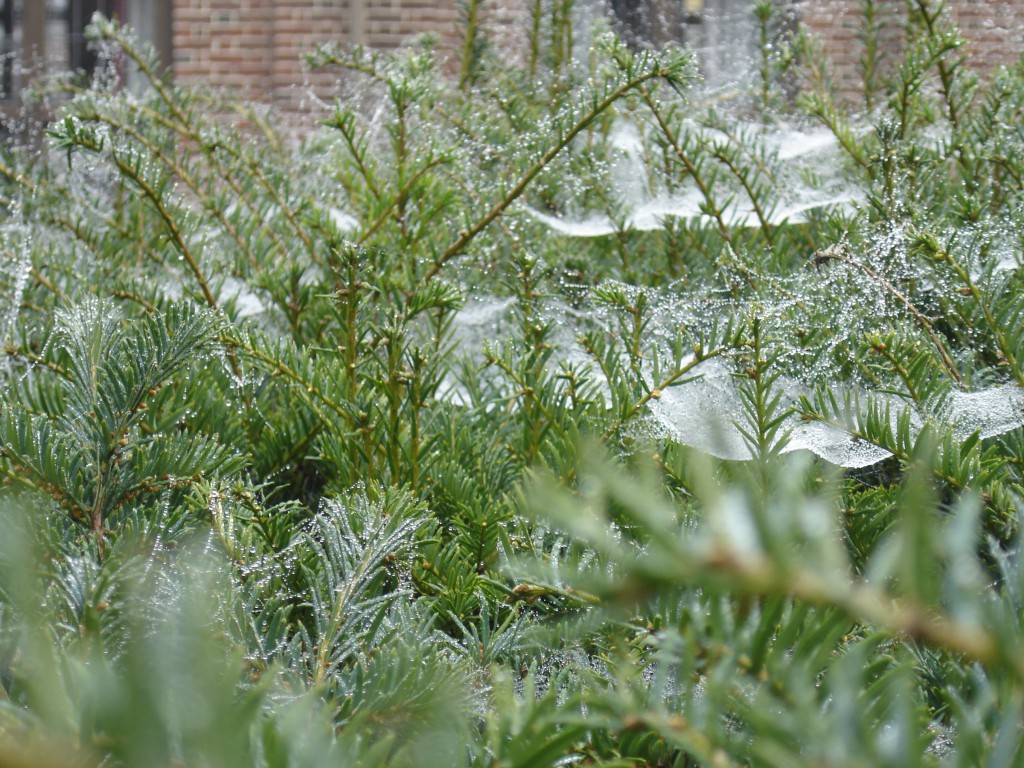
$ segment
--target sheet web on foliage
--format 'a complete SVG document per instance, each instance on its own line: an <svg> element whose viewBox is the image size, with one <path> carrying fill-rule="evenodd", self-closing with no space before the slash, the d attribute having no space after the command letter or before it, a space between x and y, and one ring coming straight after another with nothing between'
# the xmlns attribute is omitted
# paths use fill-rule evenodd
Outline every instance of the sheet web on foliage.
<svg viewBox="0 0 1024 768"><path fill-rule="evenodd" d="M681 383L663 389L634 427L638 435L666 438L732 461L751 458L751 449L740 430L745 418L736 365L725 356L702 360ZM811 396L815 386L826 383L841 403L845 395L865 407L869 398L884 411L886 405L893 425L910 404L896 395L843 383L825 362L806 367L800 375L783 375L775 385L783 391L779 409L790 412L781 431L789 435L782 452L806 450L833 464L850 468L862 468L887 459L892 453L851 433L852 426L804 420L796 410L801 396ZM1000 384L971 391L953 390L932 414L910 410L910 425L917 434L928 420L950 429L961 440L978 431L984 439L1024 426L1024 390L1015 384ZM576 308L552 299L545 306L545 320L555 329L549 342L554 350L549 366L568 365L591 377L608 404L608 382L576 337L587 328L611 328L608 308L589 301ZM647 341L665 351L677 330L707 323L709 317L748 311L731 300L713 300L670 288L660 290L644 289L653 300L652 322ZM485 346L510 339L515 303L511 299L494 297L473 299L456 316L454 329L455 351L482 365ZM468 405L468 394L451 378L445 391L452 402ZM781 358L796 366L800 364L797 351L783 348ZM792 282L803 282L818 276L801 275ZM846 328L847 335L861 330L854 324ZM634 286L618 284L623 290L636 291ZM766 313L769 329L773 318ZM776 310L788 304L783 299Z"/></svg>
<svg viewBox="0 0 1024 768"><path fill-rule="evenodd" d="M645 157L644 141L635 125L620 119L609 138L612 154L608 170L609 194L621 209L619 223L605 212L587 212L574 216L542 211L534 207L523 206L530 216L554 232L572 237L593 238L616 234L622 230L649 231L661 229L669 217L691 221L710 220L701 191L692 183L670 191L650 178L649 158ZM778 195L776 203L766 214L770 225L806 223L812 211L849 210L862 196L859 191L847 184L839 173L836 142L833 133L824 130L804 131L792 129L767 132L752 128L750 136L732 136L692 123L688 128L698 142L708 147L734 145L738 138L749 138L749 146L764 149L765 167L771 165ZM758 226L757 212L739 191L721 211L722 219L731 227Z"/></svg>
<svg viewBox="0 0 1024 768"><path fill-rule="evenodd" d="M807 450L834 464L851 468L865 467L890 457L890 451L854 435L854 424L803 419L797 409L802 396L811 397L816 388L827 387L840 403L850 401L859 413L871 407L888 416L894 433L903 414L916 435L928 420L961 440L976 432L987 439L1024 425L1024 391L1016 385L1002 384L967 390L956 387L923 410L908 399L841 374L835 359L845 342L913 320L883 283L908 280L941 293L933 271L915 268L906 253L908 233L898 224L898 217L864 243L864 267L882 279L870 278L853 262L811 269L815 254L806 254L809 273L771 278L771 286L741 300L719 300L689 288L645 289L655 306L647 344L661 345L664 353L677 329L698 326L707 320L759 316L775 334L784 374L774 385L783 391L779 411L788 413L781 432L787 436L782 452ZM830 211L856 215L864 207L865 193L846 181L834 135L829 131L769 130L756 126L740 127L731 135L695 122L687 130L705 147L745 140L770 171L772 205L761 211L770 226L801 224ZM667 189L651 173L640 130L626 120L618 120L610 138L612 149L606 175L613 214L600 210L577 210L572 197L562 205L575 214L545 212L524 203L521 209L527 217L566 241L608 237L624 232L661 230L673 219L696 224L713 220L698 189L693 185ZM668 438L726 459L743 460L752 454L741 431L745 414L735 365L725 357L702 360L690 374L652 399L634 428L648 436ZM551 343L557 350L549 365L569 365L593 378L608 401L608 382L575 337L585 325L609 328L606 310L589 301L573 307L552 300L547 306L547 320L556 330ZM510 299L478 297L469 302L455 320L456 349L478 355L485 345L508 336L515 303ZM830 317L825 340L812 361L792 339L794 326L816 313ZM739 188L718 215L729 228L759 227L758 213ZM1016 257L1006 251L1009 238L981 230L973 236L988 237L995 252L995 271L1017 268ZM449 391L454 402L465 402L465 394L456 383ZM801 304L816 307L797 320ZM626 292L639 289L620 283Z"/></svg>

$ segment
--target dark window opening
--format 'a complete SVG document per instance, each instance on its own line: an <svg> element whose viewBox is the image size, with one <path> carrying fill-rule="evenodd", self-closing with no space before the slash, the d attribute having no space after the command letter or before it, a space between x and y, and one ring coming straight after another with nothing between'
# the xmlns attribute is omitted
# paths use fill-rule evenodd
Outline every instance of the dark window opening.
<svg viewBox="0 0 1024 768"><path fill-rule="evenodd" d="M688 42L692 33L689 28L704 22L705 0L609 0L618 33L633 48L652 46L657 47L672 42Z"/></svg>
<svg viewBox="0 0 1024 768"><path fill-rule="evenodd" d="M7 98L13 91L13 79L15 48L14 25L14 0L0 0L0 98Z"/></svg>
<svg viewBox="0 0 1024 768"><path fill-rule="evenodd" d="M95 52L89 48L85 35L85 30L96 12L100 12L109 17L114 14L113 0L63 0L69 4L67 20L69 43L69 62L71 70L78 72L92 73L96 67L97 59Z"/></svg>
<svg viewBox="0 0 1024 768"><path fill-rule="evenodd" d="M695 53L704 86L711 89L740 87L753 76L758 65L759 40L753 0L609 0L616 29L628 45L635 48L651 47L658 48L672 42L683 44ZM781 36L792 30L795 7L793 0L778 3L784 28L772 32Z"/></svg>

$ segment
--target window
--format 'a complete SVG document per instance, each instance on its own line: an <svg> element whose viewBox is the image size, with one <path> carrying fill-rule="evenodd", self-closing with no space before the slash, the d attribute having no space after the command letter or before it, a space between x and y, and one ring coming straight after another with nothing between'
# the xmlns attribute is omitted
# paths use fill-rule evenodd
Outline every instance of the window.
<svg viewBox="0 0 1024 768"><path fill-rule="evenodd" d="M32 76L45 72L57 72L71 70L90 72L96 65L95 55L87 47L84 31L96 10L111 16L120 11L121 0L0 0L0 98L13 100Z"/></svg>
<svg viewBox="0 0 1024 768"><path fill-rule="evenodd" d="M60 10L62 31L67 35L68 68L74 71L92 72L96 64L96 55L89 49L85 36L85 30L94 14L98 11L110 16L121 9L115 8L113 0L50 0L51 4L62 6Z"/></svg>
<svg viewBox="0 0 1024 768"><path fill-rule="evenodd" d="M14 17L13 0L0 0L0 98L5 98L13 92L13 61L15 54Z"/></svg>

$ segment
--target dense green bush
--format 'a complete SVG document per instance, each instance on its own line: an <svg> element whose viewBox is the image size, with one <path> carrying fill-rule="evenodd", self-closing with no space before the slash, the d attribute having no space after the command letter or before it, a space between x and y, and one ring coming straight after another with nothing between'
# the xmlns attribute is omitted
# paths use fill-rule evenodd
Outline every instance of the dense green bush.
<svg viewBox="0 0 1024 768"><path fill-rule="evenodd" d="M1024 341L1021 206L1024 201L1024 64L979 84L940 2L910 1L901 58L885 66L876 3L863 2L863 94L839 98L812 39L788 32L772 2L754 4L764 50L754 80L730 95L703 92L687 51L634 52L596 25L592 41L573 38L572 0L533 2L525 61L507 65L488 45L469 0L457 70L441 66L431 43L391 55L329 47L310 54L310 66L341 71L339 98L296 148L265 109L171 82L120 26L98 17L90 32L107 65L86 85L72 78L38 86L55 119L0 164L4 360L1 421L4 512L0 551L0 766L633 765L716 766L1014 766L1024 764L1024 583L1019 520L1024 462ZM126 66L150 84L137 92L116 87Z"/></svg>

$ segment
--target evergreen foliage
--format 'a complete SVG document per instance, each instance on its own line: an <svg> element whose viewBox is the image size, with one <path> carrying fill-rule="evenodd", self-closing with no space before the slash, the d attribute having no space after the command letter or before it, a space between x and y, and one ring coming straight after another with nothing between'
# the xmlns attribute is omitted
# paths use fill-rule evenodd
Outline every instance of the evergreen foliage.
<svg viewBox="0 0 1024 768"><path fill-rule="evenodd" d="M845 103L806 33L789 34L778 3L753 4L764 48L755 82L731 104L703 100L690 53L633 51L599 27L580 40L570 0L531 2L525 62L500 62L481 23L484 0L466 0L457 72L444 68L431 42L393 55L331 46L310 53L309 65L342 73L339 98L301 146L290 146L264 108L173 82L121 26L97 16L90 33L105 64L90 83L71 78L37 86L54 117L38 143L9 149L0 165L4 364L0 397L0 766L681 766L1015 766L1024 764L1024 557L1019 520L1024 478L1024 345L1022 248L1024 63L978 82L942 1L908 1L903 23L864 2L861 104ZM783 123L827 128L844 158L837 175L859 202L785 214L791 185L826 190L834 180L796 172L774 142ZM742 461L683 444L702 413L669 411L678 394L719 370L734 389ZM630 183L650 199L698 199L700 212L643 228L615 191L623 134L634 138ZM810 424L885 459L843 468L795 445ZM882 57L879 36L899 22L907 38L898 61ZM597 216L611 228L591 237L549 223ZM1009 414L969 423L960 404L981 400ZM137 69L149 87L134 93L117 85L125 66Z"/></svg>

